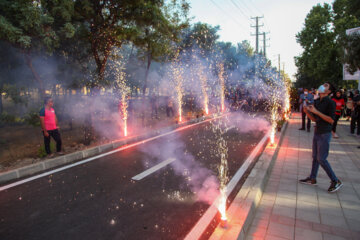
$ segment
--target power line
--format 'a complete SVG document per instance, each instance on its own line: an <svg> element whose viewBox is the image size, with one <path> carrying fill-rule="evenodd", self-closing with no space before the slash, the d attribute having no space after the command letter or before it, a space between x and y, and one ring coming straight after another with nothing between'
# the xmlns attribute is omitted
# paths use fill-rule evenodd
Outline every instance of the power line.
<svg viewBox="0 0 360 240"><path fill-rule="evenodd" d="M246 19L250 19L249 18L243 11L235 2L236 1L232 0L230 1L234 4L232 5L236 5L234 6L240 11L243 16L245 16Z"/></svg>
<svg viewBox="0 0 360 240"><path fill-rule="evenodd" d="M234 17L224 10L212 0L210 0L214 5L224 13L225 13L225 16L227 16L233 20L234 22L240 26L245 29L247 27L245 27L234 18Z"/></svg>

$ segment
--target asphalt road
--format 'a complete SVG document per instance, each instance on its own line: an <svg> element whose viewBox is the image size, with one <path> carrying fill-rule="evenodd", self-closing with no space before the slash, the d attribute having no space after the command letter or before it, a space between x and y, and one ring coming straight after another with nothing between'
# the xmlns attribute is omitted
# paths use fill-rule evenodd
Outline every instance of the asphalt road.
<svg viewBox="0 0 360 240"><path fill-rule="evenodd" d="M203 184L205 180L214 179L220 159L217 155L218 146L216 141L220 135L215 136L211 123L207 122L175 133L95 160L0 192L0 239L105 239L183 239L209 206L209 202L197 201L211 195L211 188L204 191ZM229 177L231 178L262 137L262 132L240 133L231 127L223 136L227 143L228 149L228 155ZM132 180L133 177L163 161L170 159L174 161L141 180Z"/></svg>

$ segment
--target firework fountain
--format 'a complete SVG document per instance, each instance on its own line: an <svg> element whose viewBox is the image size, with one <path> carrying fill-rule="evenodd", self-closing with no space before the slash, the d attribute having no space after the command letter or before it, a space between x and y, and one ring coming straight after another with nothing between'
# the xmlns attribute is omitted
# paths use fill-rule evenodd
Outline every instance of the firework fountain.
<svg viewBox="0 0 360 240"><path fill-rule="evenodd" d="M195 53L193 56L195 60L198 64L197 65L198 69L197 70L197 77L200 79L201 89L203 97L204 110L206 114L209 114L209 99L207 89L207 78L205 74L205 68L196 55Z"/></svg>
<svg viewBox="0 0 360 240"><path fill-rule="evenodd" d="M221 215L221 226L223 227L227 227L226 205L227 197L227 189L226 185L228 181L228 164L227 160L228 156L228 149L227 144L223 136L226 131L226 127L221 127L220 123L219 122L216 122L212 123L212 130L216 137L216 143L218 147L216 151L218 152L216 153L220 158L220 164L218 167L218 176L220 184L220 195L218 203L218 209Z"/></svg>
<svg viewBox="0 0 360 240"><path fill-rule="evenodd" d="M114 62L114 66L113 69L115 73L115 75L114 88L118 90L120 94L119 112L121 113L121 117L123 122L123 133L125 137L128 135L128 128L127 124L128 114L128 97L130 94L130 88L127 86L126 81L126 77L124 65L122 59L122 55L117 52L116 55L119 59L118 59Z"/></svg>
<svg viewBox="0 0 360 240"><path fill-rule="evenodd" d="M175 86L176 93L177 99L178 110L179 118L179 122L182 122L182 115L183 95L184 94L183 87L183 74L181 66L179 59L179 51L177 51L175 57L175 58L170 67L171 80L172 79L173 79Z"/></svg>
<svg viewBox="0 0 360 240"><path fill-rule="evenodd" d="M223 63L219 63L218 65L219 73L218 71L218 76L220 84L220 96L221 106L221 110L222 112L225 111L225 95L224 97L225 92L225 88L224 73L224 65Z"/></svg>

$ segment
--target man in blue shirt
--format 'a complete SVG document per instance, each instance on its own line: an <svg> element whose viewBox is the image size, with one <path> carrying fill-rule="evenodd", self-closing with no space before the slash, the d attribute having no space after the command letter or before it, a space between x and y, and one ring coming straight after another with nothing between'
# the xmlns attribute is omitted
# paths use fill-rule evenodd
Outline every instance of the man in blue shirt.
<svg viewBox="0 0 360 240"><path fill-rule="evenodd" d="M305 122L306 114L304 110L304 106L305 107L309 105L312 105L314 102L314 96L305 88L303 93L300 96L300 110L302 114L302 127L298 130L305 130ZM307 117L307 131L310 132L311 122L309 117Z"/></svg>

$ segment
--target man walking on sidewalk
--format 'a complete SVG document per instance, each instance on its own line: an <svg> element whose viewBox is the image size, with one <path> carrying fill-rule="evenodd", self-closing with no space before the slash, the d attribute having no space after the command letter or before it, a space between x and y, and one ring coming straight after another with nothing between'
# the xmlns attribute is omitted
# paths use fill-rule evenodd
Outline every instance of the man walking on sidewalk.
<svg viewBox="0 0 360 240"><path fill-rule="evenodd" d="M304 91L304 93L300 95L300 107L302 115L302 127L298 130L305 130L306 114L304 110L307 105L309 105L313 104L314 100L313 94L309 93L308 89L305 88ZM309 117L307 117L307 131L310 132L310 130L311 122Z"/></svg>
<svg viewBox="0 0 360 240"><path fill-rule="evenodd" d="M305 184L316 185L316 179L318 171L320 165L325 171L331 180L331 184L327 192L335 192L342 186L342 182L337 178L331 167L329 162L327 160L330 145L332 125L334 121L335 115L335 102L330 99L328 95L334 90L333 86L329 83L325 83L320 86L318 90L320 98L316 100L314 105L310 105L304 108L305 112L310 119L316 123L313 140L312 149L312 155L313 159L312 164L312 168L310 176L304 179L299 180L300 182Z"/></svg>

